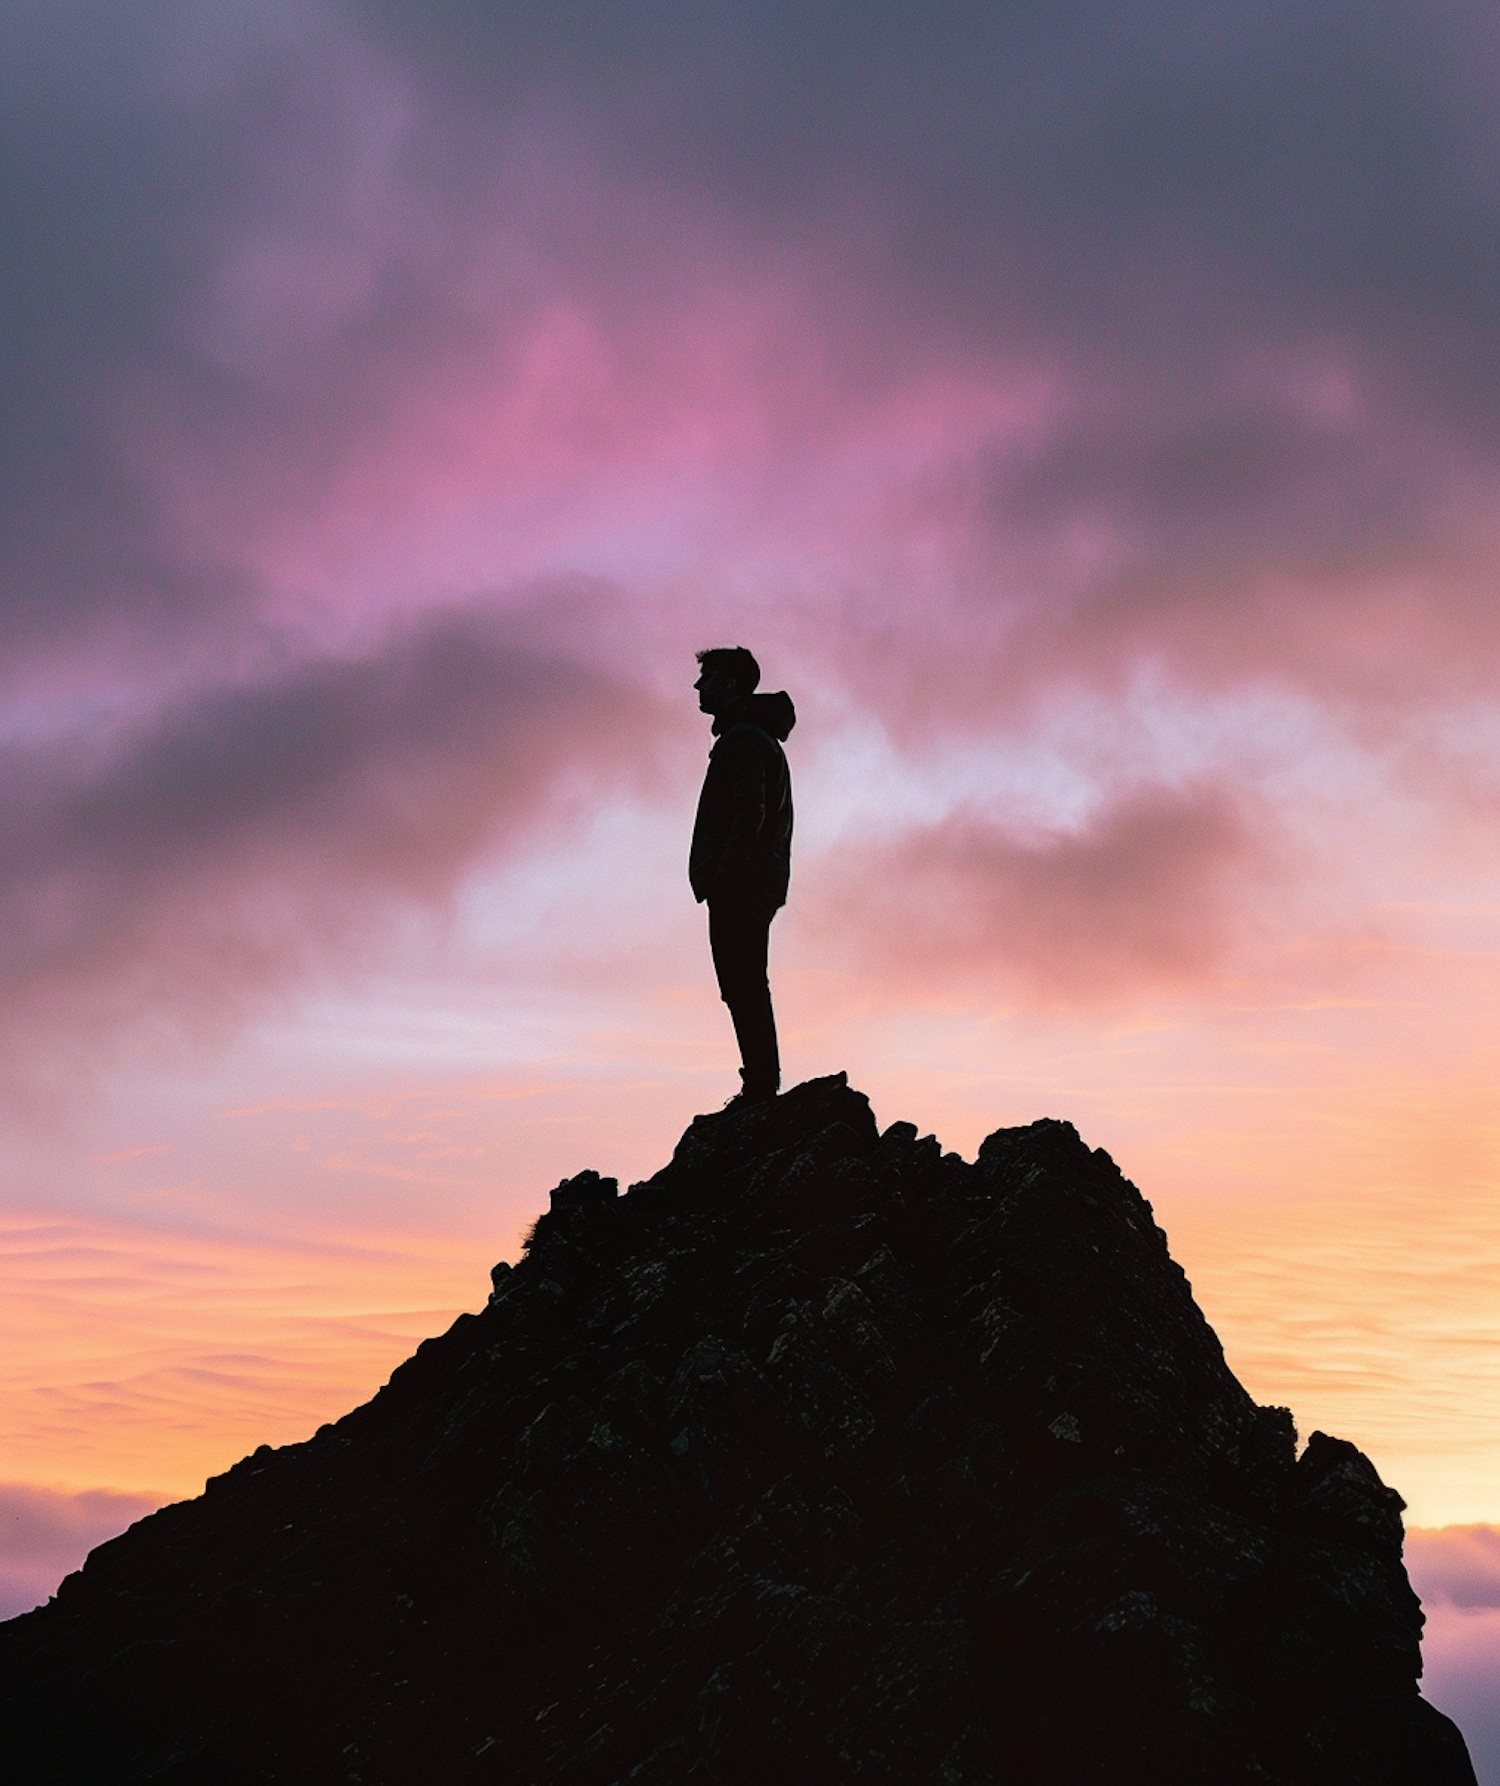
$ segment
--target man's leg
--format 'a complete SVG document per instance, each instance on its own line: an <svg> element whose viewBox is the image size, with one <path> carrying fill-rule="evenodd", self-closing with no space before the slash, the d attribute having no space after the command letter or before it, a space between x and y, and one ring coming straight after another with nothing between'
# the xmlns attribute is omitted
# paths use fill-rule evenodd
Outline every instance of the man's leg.
<svg viewBox="0 0 1500 1786"><path fill-rule="evenodd" d="M741 1075L745 1092L752 1097L775 1095L780 1085L779 1050L773 1009L768 984L764 984L756 994L729 1007L743 1063Z"/></svg>
<svg viewBox="0 0 1500 1786"><path fill-rule="evenodd" d="M709 901L710 944L722 999L729 1009L742 1059L742 1082L746 1095L767 1098L780 1088L780 1069L776 1028L768 980L768 938L771 915L762 901L731 897Z"/></svg>

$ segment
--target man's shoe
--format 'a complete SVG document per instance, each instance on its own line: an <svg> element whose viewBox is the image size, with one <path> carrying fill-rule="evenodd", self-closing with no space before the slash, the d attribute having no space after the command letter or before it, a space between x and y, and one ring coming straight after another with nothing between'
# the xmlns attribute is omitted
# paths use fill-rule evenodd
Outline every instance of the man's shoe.
<svg viewBox="0 0 1500 1786"><path fill-rule="evenodd" d="M725 1111L736 1110L773 1101L778 1094L777 1088L754 1087L747 1086L728 1100L724 1106Z"/></svg>

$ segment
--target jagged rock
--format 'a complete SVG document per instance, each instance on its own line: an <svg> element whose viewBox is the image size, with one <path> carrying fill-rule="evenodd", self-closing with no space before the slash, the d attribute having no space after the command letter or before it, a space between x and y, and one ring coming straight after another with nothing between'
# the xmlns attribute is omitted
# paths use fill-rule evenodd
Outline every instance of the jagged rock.
<svg viewBox="0 0 1500 1786"><path fill-rule="evenodd" d="M1353 1446L1315 1433L1299 1460L1289 1414L1255 1406L1236 1380L1139 1192L1066 1124L1046 1121L992 1135L970 1166L902 1123L879 1135L866 1101L839 1077L691 1125L667 1168L626 1194L591 1171L558 1186L516 1269L496 1268L489 1306L419 1348L374 1400L300 1445L255 1452L190 1502L166 1508L94 1552L49 1605L4 1627L3 1739L16 1782L483 1782L576 1785L1189 1786L1473 1786L1462 1737L1417 1694L1421 1613L1401 1565L1400 1501Z"/></svg>

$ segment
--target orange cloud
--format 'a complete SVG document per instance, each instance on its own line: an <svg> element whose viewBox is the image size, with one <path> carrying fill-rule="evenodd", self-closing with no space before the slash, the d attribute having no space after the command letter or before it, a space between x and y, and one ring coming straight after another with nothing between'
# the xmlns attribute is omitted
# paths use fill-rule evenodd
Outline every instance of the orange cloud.
<svg viewBox="0 0 1500 1786"><path fill-rule="evenodd" d="M446 1327L461 1306L483 1300L486 1266L476 1263L474 1246L417 1235L258 1236L187 1222L175 1233L169 1225L75 1216L12 1218L0 1232L5 1294L0 1400L9 1469L16 1475L77 1488L105 1485L141 1492L196 1493L204 1477L264 1442L291 1443L367 1397L419 1340Z"/></svg>

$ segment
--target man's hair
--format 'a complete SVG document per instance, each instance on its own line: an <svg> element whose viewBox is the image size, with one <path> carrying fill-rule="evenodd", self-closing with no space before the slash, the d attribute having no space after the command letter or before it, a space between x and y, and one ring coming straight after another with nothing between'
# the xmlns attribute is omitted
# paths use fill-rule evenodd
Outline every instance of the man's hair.
<svg viewBox="0 0 1500 1786"><path fill-rule="evenodd" d="M754 692L761 678L760 666L751 652L743 646L706 649L696 654L697 661L704 670L726 674L746 693Z"/></svg>

